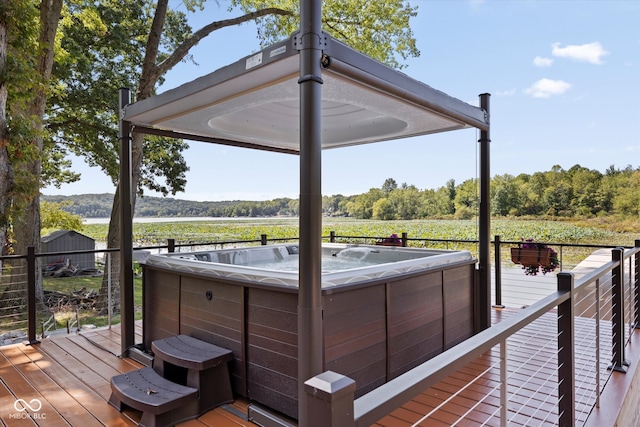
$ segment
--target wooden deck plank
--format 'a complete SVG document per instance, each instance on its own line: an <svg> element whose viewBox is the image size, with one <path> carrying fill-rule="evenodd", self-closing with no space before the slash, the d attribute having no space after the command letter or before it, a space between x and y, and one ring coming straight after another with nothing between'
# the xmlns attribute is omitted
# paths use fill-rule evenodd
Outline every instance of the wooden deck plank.
<svg viewBox="0 0 640 427"><path fill-rule="evenodd" d="M238 427L243 426L247 427L256 425L252 423L234 416L230 413L219 408L213 410L208 412L197 418L197 422L204 426L215 427ZM186 423L177 424L177 427L195 427L186 425Z"/></svg>
<svg viewBox="0 0 640 427"><path fill-rule="evenodd" d="M63 388L71 399L81 405L98 420L102 425L118 427L125 426L132 426L137 425L129 419L121 415L120 412L110 405L106 404L102 397L87 385L58 363L47 354L39 351L33 347L26 347L25 352L34 362L37 366ZM40 356L36 361L31 353L36 353Z"/></svg>
<svg viewBox="0 0 640 427"><path fill-rule="evenodd" d="M65 349L58 345L57 340L43 341L40 345L42 350L53 359L54 359L67 370L69 374L73 375L102 398L103 400L108 401L111 393L110 385L106 376L100 374L93 369L103 370L97 365L101 365L100 361L93 358L93 366L81 362L82 359L87 359L80 355L80 360L76 358L76 355L71 354ZM120 374L116 370L111 370L115 375Z"/></svg>
<svg viewBox="0 0 640 427"><path fill-rule="evenodd" d="M20 414L16 411L14 404L17 399L16 397L4 382L2 379L4 374L4 373L0 367L0 425L8 427L18 427L34 425L36 424L29 418L25 419L21 419ZM0 352L0 357L4 359L4 357Z"/></svg>
<svg viewBox="0 0 640 427"><path fill-rule="evenodd" d="M7 414L14 412L13 402L24 393L27 400L39 396L58 414L63 415L46 425L67 425L64 415L70 410L64 396L82 405L78 420L69 418L69 424L89 427L94 424L82 418L88 413L93 414L93 419L107 426L135 426L141 417L138 411L127 411L121 414L107 403L110 393L109 381L112 375L138 368L140 364L130 359L115 357L120 350L121 331L117 328L84 331L79 335L52 337L35 346L0 347L0 426L34 425L31 420L9 419ZM458 393L435 414L416 425L433 427L450 425L455 422L461 427L485 425L499 427L499 368L500 350L497 346L481 356L377 422L374 426L405 427L411 426L454 393ZM558 338L552 333L540 333L543 327L555 328L555 313L550 313L508 340L509 397L510 401L508 425L513 426L554 425L557 418L555 367L557 360L555 345L545 346L549 341L553 343ZM222 408L217 408L196 419L181 423L178 427L235 427L256 425ZM594 342L583 335L593 335L595 322L581 319L576 321L576 343L583 343L576 351L576 362L591 363L594 353ZM583 422L589 414L581 396L591 396L594 392L593 387L594 367L575 370L586 381L576 385L577 406L581 408L576 415L579 422ZM517 310L492 310L494 323L507 318ZM247 414L247 401L240 399L233 403L234 411ZM611 326L601 323L603 337ZM141 332L141 322L136 322L136 330ZM600 375L606 380L608 373L600 371ZM521 404L517 412L512 409ZM43 388L35 383L43 382ZM600 364L606 367L606 360Z"/></svg>
<svg viewBox="0 0 640 427"><path fill-rule="evenodd" d="M25 362L16 359L17 364L14 364L12 358L15 346L10 346L1 350L4 356L0 360L0 376L4 385L11 390L14 397L12 405L21 398L29 407L18 403L8 414L0 414L1 418L10 418L11 414L20 416L29 417L38 424L37 417L45 416L47 426L57 427L69 425L63 417L58 413L54 407L42 394L37 387L38 385L31 384L23 375L20 369L20 364ZM19 411L16 407L23 408Z"/></svg>
<svg viewBox="0 0 640 427"><path fill-rule="evenodd" d="M93 426L99 426L102 424L94 418L92 414L83 407L81 403L72 398L53 380L38 366L32 358L37 359L41 359L41 354L36 351L30 351L31 356L25 354L25 346L21 347L15 346L5 352L26 380L37 388L40 394L51 404L53 409L71 425L80 425L88 427ZM47 413L47 419L51 415Z"/></svg>

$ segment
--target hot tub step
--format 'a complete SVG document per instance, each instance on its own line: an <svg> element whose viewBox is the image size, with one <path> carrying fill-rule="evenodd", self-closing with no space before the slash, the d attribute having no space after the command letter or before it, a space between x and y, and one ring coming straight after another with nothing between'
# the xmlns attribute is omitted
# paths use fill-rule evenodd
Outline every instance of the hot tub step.
<svg viewBox="0 0 640 427"><path fill-rule="evenodd" d="M178 335L151 342L154 355L153 367L160 375L174 382L195 388L200 392L198 402L198 413L203 413L220 405L233 401L233 394L227 362L234 360L232 351L186 335Z"/></svg>
<svg viewBox="0 0 640 427"><path fill-rule="evenodd" d="M171 425L183 420L195 417L197 412L198 389L174 383L164 378L149 366L141 369L119 375L111 378L111 396L108 402L120 411L128 407L142 411L143 415L139 425L147 427L157 427Z"/></svg>

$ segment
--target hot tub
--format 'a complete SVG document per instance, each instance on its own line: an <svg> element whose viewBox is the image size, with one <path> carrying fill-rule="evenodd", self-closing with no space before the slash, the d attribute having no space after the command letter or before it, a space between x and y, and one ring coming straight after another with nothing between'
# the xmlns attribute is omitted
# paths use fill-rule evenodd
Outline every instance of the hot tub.
<svg viewBox="0 0 640 427"><path fill-rule="evenodd" d="M356 397L363 394L464 340L474 334L474 293L475 261L469 252L359 245L325 244L323 248L322 298L323 314L324 368L349 376L356 381ZM231 371L234 392L297 419L297 331L298 245L286 244L235 249L152 255L143 263L143 288L144 308L143 335L146 348L155 340L178 334L186 334L232 350L234 355Z"/></svg>

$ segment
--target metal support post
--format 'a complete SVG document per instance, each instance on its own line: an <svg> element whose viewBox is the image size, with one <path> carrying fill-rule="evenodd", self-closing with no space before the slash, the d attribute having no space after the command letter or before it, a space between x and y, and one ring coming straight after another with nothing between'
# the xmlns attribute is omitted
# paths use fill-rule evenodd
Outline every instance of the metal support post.
<svg viewBox="0 0 640 427"><path fill-rule="evenodd" d="M635 329L640 328L640 250L634 254L634 264L633 277L631 277L632 283L631 289L633 290L634 294L633 302L634 306L633 313L633 325ZM635 240L635 248L640 248L640 240Z"/></svg>
<svg viewBox="0 0 640 427"><path fill-rule="evenodd" d="M322 51L325 42L321 26L322 0L302 0L300 6L300 31L295 41L296 47L299 51L300 131L300 213L299 222L300 238L298 306L298 415L301 425L305 425L308 420L305 388L304 382L323 371L323 343L321 286L322 224L321 164L322 122L322 84L321 67Z"/></svg>
<svg viewBox="0 0 640 427"><path fill-rule="evenodd" d="M489 130L481 130L479 142L480 146L480 190L479 213L479 261L478 263L479 293L476 298L478 306L477 319L477 325L478 331L484 330L491 326L491 314L490 310L491 304L490 247L490 182L491 178L490 173L490 135ZM480 108L484 110L488 120L490 113L489 102L490 94L480 94Z"/></svg>
<svg viewBox="0 0 640 427"><path fill-rule="evenodd" d="M135 318L134 295L133 252L133 238L132 225L133 217L131 156L132 152L131 127L130 123L123 120L124 109L130 102L130 89L120 88L119 93L120 117L119 122L120 156L120 174L119 179L120 201L120 274L121 300L121 355L126 357L129 349L135 345Z"/></svg>
<svg viewBox="0 0 640 427"><path fill-rule="evenodd" d="M39 343L40 341L36 339L36 270L36 265L35 246L27 246L27 301L28 323L28 343L31 345Z"/></svg>
<svg viewBox="0 0 640 427"><path fill-rule="evenodd" d="M495 291L495 301L494 308L506 308L502 303L501 268L501 239L499 235L494 236L494 259Z"/></svg>
<svg viewBox="0 0 640 427"><path fill-rule="evenodd" d="M559 292L570 292L570 297L558 306L557 323L558 339L558 371L559 421L558 425L561 427L571 427L575 426L575 358L574 317L574 273L562 272L557 275L557 286Z"/></svg>
<svg viewBox="0 0 640 427"><path fill-rule="evenodd" d="M612 261L619 263L612 271L612 362L608 368L616 371L626 373L629 362L625 360L625 334L624 297L624 248L617 248L612 250Z"/></svg>

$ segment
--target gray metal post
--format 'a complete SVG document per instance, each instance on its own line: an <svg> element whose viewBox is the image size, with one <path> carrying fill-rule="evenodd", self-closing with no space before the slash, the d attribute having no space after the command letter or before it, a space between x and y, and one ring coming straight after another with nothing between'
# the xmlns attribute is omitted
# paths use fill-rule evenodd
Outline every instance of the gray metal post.
<svg viewBox="0 0 640 427"><path fill-rule="evenodd" d="M321 164L322 121L321 116L322 101L321 96L322 81L321 74L321 60L324 41L321 29L322 0L301 0L300 9L300 31L297 37L296 47L300 52L300 75L299 79L300 101L300 211L299 224L300 234L298 318L298 415L301 425L306 425L307 415L306 395L304 391L304 382L323 371L323 350L321 280L322 225Z"/></svg>
<svg viewBox="0 0 640 427"><path fill-rule="evenodd" d="M566 291L570 292L571 297L558 306L557 320L558 339L558 382L559 410L559 426L564 427L575 426L575 360L574 315L574 274L567 272L560 272L557 276L557 283L558 291Z"/></svg>
<svg viewBox="0 0 640 427"><path fill-rule="evenodd" d="M636 252L634 256L634 268L632 280L632 284L631 288L635 294L633 299L634 303L633 323L635 328L640 328L640 252ZM640 248L640 240L635 240L635 248Z"/></svg>
<svg viewBox="0 0 640 427"><path fill-rule="evenodd" d="M354 403L355 381L343 375L331 371L327 371L312 378L305 382L305 391L307 403L307 422L299 424L308 427L343 427L354 426Z"/></svg>
<svg viewBox="0 0 640 427"><path fill-rule="evenodd" d="M476 299L478 311L477 316L477 326L478 330L483 330L491 326L491 315L490 308L491 304L490 249L490 145L490 141L491 143L489 130L483 131L481 129L479 142L480 144L480 191L479 214L479 260L478 264L479 272L479 294ZM480 94L480 108L484 110L489 122L490 106L490 94Z"/></svg>
<svg viewBox="0 0 640 427"><path fill-rule="evenodd" d="M119 91L119 104L120 108L119 129L120 151L120 174L119 178L120 194L120 275L121 299L121 348L123 357L128 354L128 349L135 345L135 319L134 296L133 251L133 241L132 222L133 218L132 199L131 140L131 126L129 122L123 120L124 107L130 103L130 90L122 87Z"/></svg>
<svg viewBox="0 0 640 427"><path fill-rule="evenodd" d="M495 281L494 279L495 286L495 301L494 308L502 308L506 307L502 304L502 300L501 271L501 239L499 235L495 235L494 238L494 269Z"/></svg>
<svg viewBox="0 0 640 427"><path fill-rule="evenodd" d="M614 267L612 274L612 355L613 359L609 368L620 372L626 373L629 362L625 360L625 325L624 304L625 300L624 295L624 265L623 248L617 248L612 250L612 261L618 262L618 266Z"/></svg>
<svg viewBox="0 0 640 427"><path fill-rule="evenodd" d="M27 302L28 324L28 342L30 345L39 343L40 341L36 339L36 272L37 266L35 252L35 246L27 246ZM44 329L43 331L43 338L44 336Z"/></svg>

